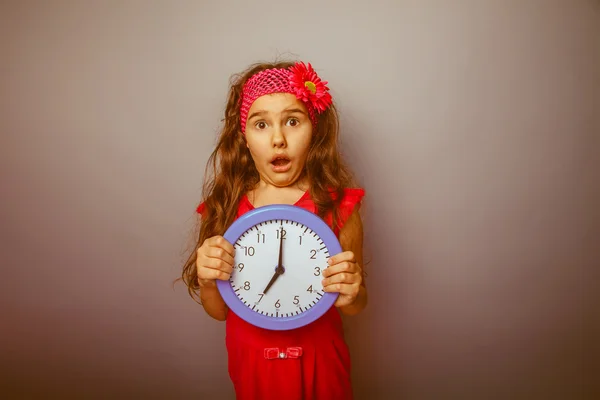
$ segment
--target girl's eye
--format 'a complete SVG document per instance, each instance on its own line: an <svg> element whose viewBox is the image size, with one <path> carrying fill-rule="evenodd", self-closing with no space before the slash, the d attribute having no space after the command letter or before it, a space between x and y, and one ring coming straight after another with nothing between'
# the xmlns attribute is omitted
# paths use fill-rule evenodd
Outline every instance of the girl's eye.
<svg viewBox="0 0 600 400"><path fill-rule="evenodd" d="M299 122L296 118L290 118L288 121L288 125L291 126L296 126L300 123Z"/></svg>
<svg viewBox="0 0 600 400"><path fill-rule="evenodd" d="M264 121L261 121L255 124L256 128L261 129L259 130L265 129L267 125L266 124Z"/></svg>

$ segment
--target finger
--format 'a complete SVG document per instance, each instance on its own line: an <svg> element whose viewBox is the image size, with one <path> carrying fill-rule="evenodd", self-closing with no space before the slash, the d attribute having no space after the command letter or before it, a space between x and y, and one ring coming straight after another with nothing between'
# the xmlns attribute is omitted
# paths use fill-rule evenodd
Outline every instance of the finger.
<svg viewBox="0 0 600 400"><path fill-rule="evenodd" d="M322 280L323 287L334 284L349 284L360 283L361 279L362 279L360 274L353 273L341 272L330 277Z"/></svg>
<svg viewBox="0 0 600 400"><path fill-rule="evenodd" d="M353 296L340 295L337 299L335 303L334 302L335 307L342 307L348 305L353 304L356 298L357 297Z"/></svg>
<svg viewBox="0 0 600 400"><path fill-rule="evenodd" d="M198 258L198 267L202 267L222 271L227 273L231 273L233 269L232 265L222 260L217 258L207 257L206 255L202 255L202 256Z"/></svg>
<svg viewBox="0 0 600 400"><path fill-rule="evenodd" d="M345 261L324 269L322 274L325 278L343 272L347 272L354 273L359 272L360 268L355 262Z"/></svg>
<svg viewBox="0 0 600 400"><path fill-rule="evenodd" d="M323 288L323 291L326 292L338 293L342 295L356 296L359 290L359 284L351 284L335 283L327 286Z"/></svg>
<svg viewBox="0 0 600 400"><path fill-rule="evenodd" d="M218 259L223 261L229 265L233 265L234 263L234 257L222 247L208 247L207 251L205 253L206 256L210 258Z"/></svg>
<svg viewBox="0 0 600 400"><path fill-rule="evenodd" d="M328 259L328 264L330 265L334 265L341 262L346 261L355 262L355 257L353 252L351 251L347 251L336 254Z"/></svg>
<svg viewBox="0 0 600 400"><path fill-rule="evenodd" d="M216 285L216 281L214 280L209 280L198 278L198 281L200 288L213 287L217 286Z"/></svg>
<svg viewBox="0 0 600 400"><path fill-rule="evenodd" d="M226 240L223 236L218 235L209 238L203 243L205 243L210 247L218 247L223 249L224 250L233 257L235 255L235 251L233 245Z"/></svg>
<svg viewBox="0 0 600 400"><path fill-rule="evenodd" d="M224 280L228 280L230 277L230 273L217 269L202 267L204 268L199 268L198 273L198 278L202 280L217 280L215 279Z"/></svg>

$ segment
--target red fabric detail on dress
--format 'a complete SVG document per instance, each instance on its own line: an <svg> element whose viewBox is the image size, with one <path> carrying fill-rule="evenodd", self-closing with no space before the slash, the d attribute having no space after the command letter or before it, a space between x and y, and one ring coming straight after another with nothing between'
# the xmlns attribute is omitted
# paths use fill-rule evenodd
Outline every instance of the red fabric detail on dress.
<svg viewBox="0 0 600 400"><path fill-rule="evenodd" d="M274 359L279 358L280 350L279 348L265 348L264 351L264 355L265 359Z"/></svg>
<svg viewBox="0 0 600 400"><path fill-rule="evenodd" d="M301 356L302 356L302 347L288 347L286 353L287 358L297 358Z"/></svg>
<svg viewBox="0 0 600 400"><path fill-rule="evenodd" d="M265 359L278 359L297 358L302 355L302 347L290 347L286 349L274 348L264 348L264 355Z"/></svg>

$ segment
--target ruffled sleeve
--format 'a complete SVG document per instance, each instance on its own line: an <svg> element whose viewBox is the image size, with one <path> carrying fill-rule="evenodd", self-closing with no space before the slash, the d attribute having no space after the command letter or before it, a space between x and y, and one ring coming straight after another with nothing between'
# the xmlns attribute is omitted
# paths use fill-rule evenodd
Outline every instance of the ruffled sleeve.
<svg viewBox="0 0 600 400"><path fill-rule="evenodd" d="M339 211L339 222L338 226L333 229L337 236L348 219L356 209L359 209L362 203L362 200L365 195L365 190L360 188L345 188L344 191L344 196L341 201ZM325 221L331 226L332 224L332 216L328 215ZM337 196L333 194L333 199Z"/></svg>
<svg viewBox="0 0 600 400"><path fill-rule="evenodd" d="M205 205L204 202L201 202L197 207L196 211L197 213L202 215L205 209Z"/></svg>
<svg viewBox="0 0 600 400"><path fill-rule="evenodd" d="M341 203L340 208L340 229L345 223L351 215L355 210L355 209L359 209L362 203L362 200L365 194L365 190L358 188L348 188L344 190L344 196Z"/></svg>

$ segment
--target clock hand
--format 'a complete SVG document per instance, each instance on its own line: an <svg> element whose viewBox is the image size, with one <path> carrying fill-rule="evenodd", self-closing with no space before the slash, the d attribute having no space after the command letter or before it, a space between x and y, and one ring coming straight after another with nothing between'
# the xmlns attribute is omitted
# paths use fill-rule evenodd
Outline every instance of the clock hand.
<svg viewBox="0 0 600 400"><path fill-rule="evenodd" d="M280 237L279 256L278 261L278 265L277 269L281 271L279 272L282 273L284 272L282 262L282 252L283 234L283 228L282 226Z"/></svg>
<svg viewBox="0 0 600 400"><path fill-rule="evenodd" d="M270 281L266 287L263 292L263 294L266 294L269 289L281 274L279 271L279 269L276 269L275 273Z"/></svg>
<svg viewBox="0 0 600 400"><path fill-rule="evenodd" d="M266 294L269 289L277 279L279 276L285 272L285 270L282 264L282 255L283 233L283 227L282 229L280 239L279 254L278 261L278 265L276 269L275 273L265 289L264 288L263 294Z"/></svg>

